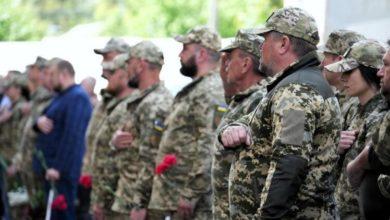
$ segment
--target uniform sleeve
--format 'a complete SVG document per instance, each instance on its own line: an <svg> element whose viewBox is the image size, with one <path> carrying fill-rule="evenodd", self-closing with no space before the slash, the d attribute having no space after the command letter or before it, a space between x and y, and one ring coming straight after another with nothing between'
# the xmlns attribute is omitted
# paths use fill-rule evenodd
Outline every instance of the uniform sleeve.
<svg viewBox="0 0 390 220"><path fill-rule="evenodd" d="M168 109L170 105L169 100L166 100L166 103L153 103L154 106L148 106L147 109L141 109L140 111L141 113L139 118L140 124L139 131L141 135L139 148L140 170L137 175L137 180L134 185L134 194L132 200L134 206L140 208L146 208L148 204L151 195L153 180L155 164L155 159L157 154L158 148L164 128L164 121L168 113Z"/></svg>
<svg viewBox="0 0 390 220"><path fill-rule="evenodd" d="M89 121L86 133L86 152L83 161L83 172L86 173L90 173L92 169L92 157L94 149L93 144L94 139L96 130L99 123L98 122L101 117L102 102L101 102L97 104L97 105L94 109L91 118L91 120Z"/></svg>
<svg viewBox="0 0 390 220"><path fill-rule="evenodd" d="M269 219L280 218L287 213L295 200L297 193L307 174L309 157L309 153L314 134L316 117L313 111L314 107L311 97L315 95L304 87L297 85L292 85L279 89L272 98L272 134L272 148L273 150L271 158L270 166L264 187L261 196L260 216L265 219Z"/></svg>
<svg viewBox="0 0 390 220"><path fill-rule="evenodd" d="M389 136L390 130L390 113L388 112L384 117L379 127L374 133L372 137L373 146L375 153L382 164L386 166L390 166L390 134Z"/></svg>
<svg viewBox="0 0 390 220"><path fill-rule="evenodd" d="M192 124L194 133L194 142L193 144L195 149L190 157L192 165L184 189L181 193L182 197L188 200L197 202L201 196L211 191L211 164L212 156L211 149L215 136L215 131L213 128L213 117L215 113L215 98L209 96L202 100L194 100L194 105L190 108L193 116ZM204 103L202 104L195 104L197 103Z"/></svg>

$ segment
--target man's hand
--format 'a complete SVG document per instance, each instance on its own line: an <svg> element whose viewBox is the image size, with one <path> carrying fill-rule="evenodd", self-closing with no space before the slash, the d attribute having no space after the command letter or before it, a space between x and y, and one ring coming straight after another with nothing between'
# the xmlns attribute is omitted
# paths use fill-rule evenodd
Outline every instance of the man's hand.
<svg viewBox="0 0 390 220"><path fill-rule="evenodd" d="M146 214L147 212L145 208L141 209L132 209L130 216L130 219L133 220L145 220L146 218Z"/></svg>
<svg viewBox="0 0 390 220"><path fill-rule="evenodd" d="M60 176L60 174L57 170L53 168L49 168L48 170L47 168L46 175L46 179L50 181L55 181L59 180Z"/></svg>
<svg viewBox="0 0 390 220"><path fill-rule="evenodd" d="M357 132L355 131L341 131L340 136L340 138L338 146L338 152L339 154L343 154L350 148L355 141Z"/></svg>
<svg viewBox="0 0 390 220"><path fill-rule="evenodd" d="M127 132L124 132L120 130L117 130L114 134L111 140L111 143L118 149L122 149L130 147L133 141L133 137L131 133Z"/></svg>
<svg viewBox="0 0 390 220"><path fill-rule="evenodd" d="M252 142L252 139L250 134L245 127L241 126L230 126L225 129L221 135L221 139L222 143L225 148L232 148L237 147L243 144L245 144L248 146L250 146Z"/></svg>
<svg viewBox="0 0 390 220"><path fill-rule="evenodd" d="M177 211L179 216L184 219L191 219L194 211L195 206L196 205L187 200L182 198L180 198Z"/></svg>
<svg viewBox="0 0 390 220"><path fill-rule="evenodd" d="M47 117L45 116L40 116L37 121L37 126L42 133L47 134L51 132L53 128L53 121Z"/></svg>
<svg viewBox="0 0 390 220"><path fill-rule="evenodd" d="M97 204L94 204L92 208L93 214L93 219L96 220L102 220L104 219L103 210L101 206Z"/></svg>

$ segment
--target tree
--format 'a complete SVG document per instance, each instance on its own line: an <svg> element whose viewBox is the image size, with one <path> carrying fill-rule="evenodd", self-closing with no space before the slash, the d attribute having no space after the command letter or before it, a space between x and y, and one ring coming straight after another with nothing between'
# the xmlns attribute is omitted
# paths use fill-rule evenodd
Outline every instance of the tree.
<svg viewBox="0 0 390 220"><path fill-rule="evenodd" d="M46 23L38 19L33 9L32 5L28 3L24 4L18 1L8 0L0 0L0 41L11 41L32 40L36 40L40 39L44 36L46 27Z"/></svg>
<svg viewBox="0 0 390 220"><path fill-rule="evenodd" d="M209 13L208 6L208 1L190 0L183 1L181 0L146 0L142 1L128 0L124 0L110 1L100 0L95 11L95 18L103 22L104 26L103 35L115 36L127 35L145 37L170 37L175 35L184 33L189 29L197 25L203 25L207 24ZM224 38L234 36L238 29L256 27L263 24L273 10L282 7L282 0L248 0L244 1L240 0L220 0L218 3L218 30Z"/></svg>
<svg viewBox="0 0 390 220"><path fill-rule="evenodd" d="M171 37L177 34L182 34L194 26L207 24L209 16L209 1L195 0L112 0L0 0L0 40L38 40L45 36L60 35L78 24L84 23L101 22L103 26L102 36L128 36L151 37ZM273 10L282 7L282 0L218 0L218 30L223 37L233 37L238 29L256 27L264 23L266 19Z"/></svg>

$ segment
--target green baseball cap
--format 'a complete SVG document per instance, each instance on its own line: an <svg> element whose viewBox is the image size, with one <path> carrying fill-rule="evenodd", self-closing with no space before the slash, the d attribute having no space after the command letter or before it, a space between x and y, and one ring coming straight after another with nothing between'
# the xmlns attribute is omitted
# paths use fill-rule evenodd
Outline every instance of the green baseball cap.
<svg viewBox="0 0 390 220"><path fill-rule="evenodd" d="M320 51L332 54L337 55L343 56L346 51L355 43L362 40L366 39L364 36L354 31L353 31L341 29L331 32L325 45L319 48Z"/></svg>
<svg viewBox="0 0 390 220"><path fill-rule="evenodd" d="M284 7L286 8L279 9L272 13L270 17L267 20L264 28L257 29L256 34L261 35L269 32L274 31L292 36L298 38L302 39L314 45L317 45L319 41L318 29L314 18L305 11L299 8L295 7Z"/></svg>
<svg viewBox="0 0 390 220"><path fill-rule="evenodd" d="M103 55L104 54L115 51L122 53L124 53L128 52L129 48L130 48L128 44L122 39L118 38L111 38L106 44L104 48L100 49L94 49L94 52L97 54Z"/></svg>
<svg viewBox="0 0 390 220"><path fill-rule="evenodd" d="M135 45L130 48L129 58L133 58L131 57L147 60L148 62L162 66L164 63L164 57L162 52L159 47L158 47L153 43L150 41L141 41Z"/></svg>
<svg viewBox="0 0 390 220"><path fill-rule="evenodd" d="M361 65L368 67L379 69L383 66L382 58L386 51L386 48L382 44L377 41L373 40L362 40L354 44L346 51L344 55L344 59L338 62L325 66L326 69L332 72L337 72L341 73L349 71L354 69Z"/></svg>
<svg viewBox="0 0 390 220"><path fill-rule="evenodd" d="M205 47L214 51L219 51L221 47L221 39L218 33L217 33L213 31L207 27L201 26L200 26L189 30L185 35L179 35L174 38L175 40L184 44L193 43L197 43Z"/></svg>
<svg viewBox="0 0 390 220"><path fill-rule="evenodd" d="M233 50L238 48L251 54L259 58L261 57L261 53L260 49L264 39L258 35L254 34L253 29L242 29L238 31L234 40L231 44L220 50L220 52L229 52Z"/></svg>

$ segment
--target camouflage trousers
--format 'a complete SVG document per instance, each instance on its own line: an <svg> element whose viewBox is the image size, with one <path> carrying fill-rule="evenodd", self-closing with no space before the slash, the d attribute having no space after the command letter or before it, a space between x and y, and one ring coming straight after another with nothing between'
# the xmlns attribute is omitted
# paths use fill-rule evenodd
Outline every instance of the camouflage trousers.
<svg viewBox="0 0 390 220"><path fill-rule="evenodd" d="M161 210L148 209L147 214L147 220L165 220L168 218L171 220L186 220L180 216L175 211ZM211 211L202 211L198 210L200 211L195 211L193 216L187 220L206 220L211 219L212 219L212 215Z"/></svg>
<svg viewBox="0 0 390 220"><path fill-rule="evenodd" d="M233 162L231 166L229 177L229 205L230 215L231 219L249 219L248 215L249 216L253 216L257 211L260 206L260 197L262 189L265 183L265 179L268 171L268 164L263 161L260 164L260 160L247 157L238 159L235 157Z"/></svg>
<svg viewBox="0 0 390 220"><path fill-rule="evenodd" d="M230 215L229 212L229 197L228 190L229 174L232 161L234 157L234 153L227 153L221 154L214 155L212 165L212 188L213 192L212 203L212 207L213 219L228 219Z"/></svg>

